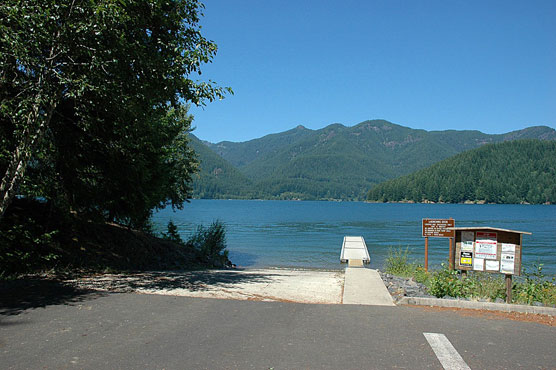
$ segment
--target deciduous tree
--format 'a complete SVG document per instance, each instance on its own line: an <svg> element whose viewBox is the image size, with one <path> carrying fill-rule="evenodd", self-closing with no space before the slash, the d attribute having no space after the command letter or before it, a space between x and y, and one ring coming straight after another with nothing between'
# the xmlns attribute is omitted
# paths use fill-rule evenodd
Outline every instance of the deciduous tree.
<svg viewBox="0 0 556 370"><path fill-rule="evenodd" d="M96 210L108 218L128 220L144 217L145 209L169 202L179 206L188 196L187 182L195 165L194 157L187 147L186 134L191 125L184 106L188 102L198 105L222 97L227 91L211 81L194 81L194 76L200 74L202 65L212 60L217 50L217 45L201 36L199 22L204 6L197 0L3 0L0 4L0 92L2 101L0 108L1 136L0 149L0 170L3 174L0 186L0 219L25 177L25 187L52 197L54 189L64 196L68 204L81 209ZM25 174L27 169L35 174L49 174L50 180L38 183Z"/></svg>

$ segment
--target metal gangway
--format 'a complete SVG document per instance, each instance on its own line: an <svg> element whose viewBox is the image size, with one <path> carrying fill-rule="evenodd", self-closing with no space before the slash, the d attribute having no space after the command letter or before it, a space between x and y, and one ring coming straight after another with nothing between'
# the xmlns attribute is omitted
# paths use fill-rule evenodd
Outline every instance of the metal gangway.
<svg viewBox="0 0 556 370"><path fill-rule="evenodd" d="M345 236L343 242L340 259L341 263L349 263L350 260L355 261L360 261L366 264L370 263L370 257L364 238L361 236Z"/></svg>

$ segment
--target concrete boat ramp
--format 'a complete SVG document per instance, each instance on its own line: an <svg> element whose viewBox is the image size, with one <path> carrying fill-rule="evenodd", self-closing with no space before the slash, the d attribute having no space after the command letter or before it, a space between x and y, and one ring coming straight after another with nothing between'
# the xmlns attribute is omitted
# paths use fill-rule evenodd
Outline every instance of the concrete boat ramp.
<svg viewBox="0 0 556 370"><path fill-rule="evenodd" d="M342 303L345 304L368 305L395 306L393 300L390 294L386 288L377 270L366 268L363 266L370 263L370 256L364 238L360 236L346 236L343 241L340 259L341 263L349 263L345 271L344 284L344 289Z"/></svg>
<svg viewBox="0 0 556 370"><path fill-rule="evenodd" d="M113 292L134 292L146 294L154 294L209 298L308 303L394 306L392 299L377 271L363 266L371 261L363 237L348 237L344 239L342 257L348 265L345 271L332 270L288 269L273 268L187 271L159 271L112 274L95 274L66 281L81 288Z"/></svg>

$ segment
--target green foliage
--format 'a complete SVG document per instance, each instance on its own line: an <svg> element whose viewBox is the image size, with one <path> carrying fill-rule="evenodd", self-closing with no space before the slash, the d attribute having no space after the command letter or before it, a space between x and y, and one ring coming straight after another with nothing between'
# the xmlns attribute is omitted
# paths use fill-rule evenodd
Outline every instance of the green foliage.
<svg viewBox="0 0 556 370"><path fill-rule="evenodd" d="M214 221L209 227L199 226L194 234L190 237L185 244L192 247L198 251L203 262L213 267L224 267L229 264L228 251L226 248L226 232L224 224L219 221Z"/></svg>
<svg viewBox="0 0 556 370"><path fill-rule="evenodd" d="M219 263L226 262L223 251L218 257L210 252L216 248L208 249L205 256L200 253L201 246L206 244L203 238L207 239L209 244L215 240L221 245L223 241L214 237L210 230L204 229L204 233L196 238L202 244L194 246L183 241L180 237L176 226L170 222L166 238L158 238L152 235L113 224L96 223L75 218L70 215L60 213L49 203L26 199L15 199L5 216L0 223L0 278L4 279L17 276L19 274L54 271L59 272L71 271L76 269L94 271L165 270L213 267Z"/></svg>
<svg viewBox="0 0 556 370"><path fill-rule="evenodd" d="M198 0L115 1L77 2L48 0L0 1L0 94L2 103L0 107L0 171L3 175L0 187L0 217L15 194L44 198L69 212L76 212L88 218L120 222L137 228L145 225L153 208L171 204L179 208L190 195L190 179L196 168L196 160L188 145L187 134L192 123L185 104L189 102L199 105L223 96L227 89L220 88L212 82L195 81L191 78L201 73L201 65L211 61L218 47L201 36L199 22L203 6Z"/></svg>
<svg viewBox="0 0 556 370"><path fill-rule="evenodd" d="M32 208L26 207L30 203L23 200L15 205L9 215L0 224L0 277L6 277L20 272L54 268L61 256L59 239L60 231L65 226L59 221L59 216L51 212L45 204L37 203L37 207Z"/></svg>
<svg viewBox="0 0 556 370"><path fill-rule="evenodd" d="M22 271L31 271L47 266L51 268L55 266L56 261L60 256L56 253L51 251L51 244L56 242L54 239L59 230L48 231L44 231L42 227L33 222L29 222L24 224L18 224L2 232L0 239L0 278Z"/></svg>
<svg viewBox="0 0 556 370"><path fill-rule="evenodd" d="M179 234L178 229L178 227L171 221L169 221L167 227L167 232L163 234L163 238L177 243L180 244L184 244L184 242Z"/></svg>
<svg viewBox="0 0 556 370"><path fill-rule="evenodd" d="M433 273L430 278L428 285L428 289L431 294L440 297L446 296L479 299L488 299L494 302L497 298L505 299L506 295L505 281L503 275L480 272L470 272L465 276L461 276L459 271L444 268ZM525 278L514 277L514 283L512 287L512 303L531 304L537 302L547 305L556 305L556 290L555 277L550 282L542 273L542 265L537 265L534 274L524 273Z"/></svg>
<svg viewBox="0 0 556 370"><path fill-rule="evenodd" d="M200 179L195 182L193 196L201 198L249 198L323 200L341 199L346 200L365 200L369 188L381 182L414 172L466 150L474 149L484 144L529 137L551 140L556 139L556 131L547 127L535 127L503 135L489 135L474 131L452 131L430 132L410 129L381 120L365 121L351 128L336 124L314 131L300 126L291 130L240 143L224 142L213 144L199 141L195 147L200 156L201 166ZM400 188L390 196L403 201L407 188ZM421 193L417 189L411 191L410 198L421 202ZM439 193L431 179L430 190Z"/></svg>
<svg viewBox="0 0 556 370"><path fill-rule="evenodd" d="M241 172L210 149L197 138L190 134L191 146L200 159L200 171L198 175L194 177L192 197L201 198L218 198L222 199L233 198L256 198L257 194L253 189L253 183Z"/></svg>
<svg viewBox="0 0 556 370"><path fill-rule="evenodd" d="M484 273L473 272L465 276L461 276L459 271L455 270L450 270L444 266L441 270L434 272L431 276L429 282L429 290L430 294L440 297L448 296L453 297L457 297L494 300L497 298L505 298L505 288L503 276Z"/></svg>
<svg viewBox="0 0 556 370"><path fill-rule="evenodd" d="M429 281L429 273L424 270L423 266L414 261L410 261L410 253L409 248L393 248L389 248L388 256L385 261L385 272L391 274L404 277L413 277L417 282L425 284Z"/></svg>
<svg viewBox="0 0 556 370"><path fill-rule="evenodd" d="M493 301L506 298L506 290L504 275L484 272L470 271L464 274L457 270L449 270L444 263L441 269L433 272L425 272L423 267L414 262L410 262L410 253L408 248L390 248L388 256L385 262L385 272L394 275L413 278L418 282L425 284L429 293L440 298L447 296L474 299L486 299ZM512 303L531 304L538 302L548 306L556 305L556 276L549 280L542 272L543 264L533 264L533 271L531 272L524 268L523 276L514 276L512 291Z"/></svg>
<svg viewBox="0 0 556 370"><path fill-rule="evenodd" d="M531 304L535 302L539 302L548 305L552 305L556 304L556 277L553 277L551 281L547 280L545 275L542 272L543 264L533 264L533 272L529 272L524 267L524 280L516 282L513 287L513 300L518 303Z"/></svg>
<svg viewBox="0 0 556 370"><path fill-rule="evenodd" d="M412 274L414 270L413 265L408 262L409 254L409 248L404 249L400 248L395 249L389 248L388 256L385 262L385 270L387 273L394 274L400 276L408 276Z"/></svg>
<svg viewBox="0 0 556 370"><path fill-rule="evenodd" d="M375 201L412 201L419 202L426 201L454 203L469 201L477 201L489 203L556 203L556 141L519 140L510 142L486 145L442 161L428 168L409 175L385 182L374 187L368 192L368 199Z"/></svg>
<svg viewBox="0 0 556 370"><path fill-rule="evenodd" d="M447 268L443 268L443 269L433 274L430 280L429 293L438 297L448 296L457 297L461 296L462 292L462 282L458 276L458 271L452 270L448 270Z"/></svg>

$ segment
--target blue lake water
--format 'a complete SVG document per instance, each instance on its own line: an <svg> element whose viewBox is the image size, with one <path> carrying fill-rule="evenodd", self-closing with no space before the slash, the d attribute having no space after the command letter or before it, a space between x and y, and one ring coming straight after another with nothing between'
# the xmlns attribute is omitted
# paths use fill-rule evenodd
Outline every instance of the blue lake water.
<svg viewBox="0 0 556 370"><path fill-rule="evenodd" d="M173 212L170 208L159 211L154 217L155 231L165 231L168 221L172 220L179 228L183 238L187 238L199 224L207 225L218 219L227 226L227 243L232 262L243 267L296 267L342 269L339 259L343 237L347 235L363 236L370 251L372 268L381 268L391 247L409 248L411 259L424 263L424 240L421 236L421 218L455 218L456 227L473 226L486 226L531 232L523 237L523 264L530 267L536 261L544 264L543 272L550 277L556 275L556 205L483 205L441 204L380 204L357 202L264 201L244 200L193 200L180 211ZM429 238L429 266L433 268L448 260L449 243L447 238Z"/></svg>

